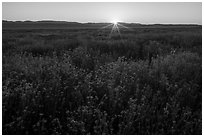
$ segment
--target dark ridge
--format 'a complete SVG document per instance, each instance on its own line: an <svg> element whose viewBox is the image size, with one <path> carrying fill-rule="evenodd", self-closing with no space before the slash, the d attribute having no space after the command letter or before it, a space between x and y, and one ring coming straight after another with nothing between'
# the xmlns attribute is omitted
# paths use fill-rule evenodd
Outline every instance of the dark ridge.
<svg viewBox="0 0 204 137"><path fill-rule="evenodd" d="M28 20L24 21L14 21L2 20L2 28L5 29L64 29L81 28L85 29L88 28L100 28L110 24L111 23L94 23L90 22L86 23L73 22L63 21L45 20L37 21L32 21ZM121 24L126 26L127 27L135 28L142 27L199 27L203 25L191 24L146 24L134 23L118 22Z"/></svg>

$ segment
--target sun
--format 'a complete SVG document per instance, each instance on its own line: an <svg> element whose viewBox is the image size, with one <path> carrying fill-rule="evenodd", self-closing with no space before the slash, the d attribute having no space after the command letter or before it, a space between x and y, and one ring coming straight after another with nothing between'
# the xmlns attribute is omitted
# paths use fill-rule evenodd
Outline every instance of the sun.
<svg viewBox="0 0 204 137"><path fill-rule="evenodd" d="M116 24L117 26L118 22L117 20L113 20L112 22L115 26Z"/></svg>

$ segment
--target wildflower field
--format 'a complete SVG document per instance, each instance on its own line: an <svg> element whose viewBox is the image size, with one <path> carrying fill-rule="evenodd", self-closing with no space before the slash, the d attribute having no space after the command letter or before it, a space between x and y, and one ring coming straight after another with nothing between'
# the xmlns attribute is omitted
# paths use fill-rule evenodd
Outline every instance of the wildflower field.
<svg viewBox="0 0 204 137"><path fill-rule="evenodd" d="M202 134L202 30L201 26L181 26L179 27L158 26L156 27L140 27L129 30L121 30L121 35L117 34L109 35L110 30L106 29L86 28L80 29L75 28L71 29L2 29L2 128L3 134L59 134L100 134L112 134L116 135L131 134L147 135L160 134Z"/></svg>

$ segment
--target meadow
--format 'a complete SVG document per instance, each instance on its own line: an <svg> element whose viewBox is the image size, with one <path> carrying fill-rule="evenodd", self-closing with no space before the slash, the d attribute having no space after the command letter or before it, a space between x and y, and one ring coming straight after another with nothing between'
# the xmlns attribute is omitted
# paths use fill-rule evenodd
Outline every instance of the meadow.
<svg viewBox="0 0 204 137"><path fill-rule="evenodd" d="M121 35L116 33L110 36L110 29L87 28L49 29L18 28L5 29L3 25L2 36L2 130L4 135L31 134L43 134L47 135L54 134L60 135L63 134L86 134L97 135L107 134L122 135L129 134L146 135L165 134L169 135L202 134L202 30L201 26L155 26L147 26L132 28L131 30L121 29Z"/></svg>

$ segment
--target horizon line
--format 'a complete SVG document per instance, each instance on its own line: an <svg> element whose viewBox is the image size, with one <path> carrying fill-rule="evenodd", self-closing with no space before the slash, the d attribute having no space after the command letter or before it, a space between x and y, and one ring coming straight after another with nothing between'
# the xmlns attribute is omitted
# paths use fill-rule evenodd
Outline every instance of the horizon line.
<svg viewBox="0 0 204 137"><path fill-rule="evenodd" d="M67 22L78 23L84 24L91 23L96 23L94 24L101 23L112 23L110 22L90 22L92 21L84 22L75 21L59 20L46 19L38 20L12 20L2 19L2 21L15 22L29 22L27 21L34 22L46 21L44 22L48 21L59 22L65 22L69 23ZM118 23L122 23L133 24L150 25L202 25L202 22L201 24L197 23L144 23L136 22L132 22L118 21Z"/></svg>

